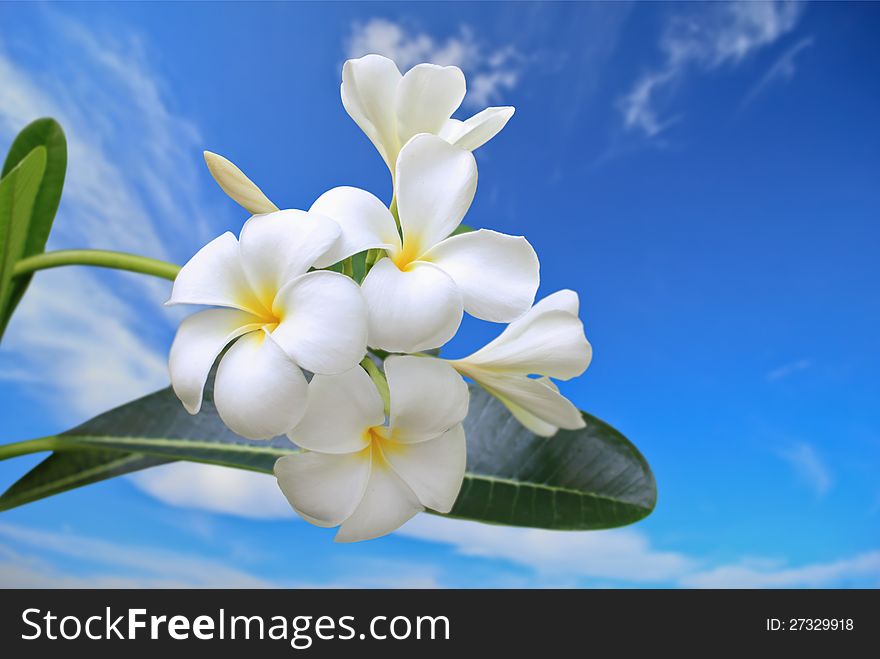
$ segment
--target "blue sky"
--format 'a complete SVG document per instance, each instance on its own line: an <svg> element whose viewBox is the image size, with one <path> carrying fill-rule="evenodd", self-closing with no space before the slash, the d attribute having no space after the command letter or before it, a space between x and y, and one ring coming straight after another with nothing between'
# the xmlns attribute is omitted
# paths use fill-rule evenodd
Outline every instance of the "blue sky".
<svg viewBox="0 0 880 659"><path fill-rule="evenodd" d="M659 485L659 507L647 521L622 530L574 534L484 526L422 515L391 537L352 546L332 544L332 534L295 519L269 477L183 463L85 488L0 515L0 585L693 586L879 586L880 582L880 396L878 326L880 167L880 57L876 40L880 8L871 4L302 4L72 4L0 4L0 149L30 120L48 113L61 119L70 137L70 176L50 245L122 249L182 262L214 235L239 228L245 217L214 185L200 158L206 148L235 160L281 206L304 208L330 187L348 183L389 198L390 179L376 151L342 109L338 87L343 59L373 50L394 57L403 69L423 60L462 65L470 86L462 117L491 104L514 104L518 111L504 132L477 153L481 181L468 223L528 236L542 258L541 296L565 287L577 290L595 359L585 376L563 388L578 405L615 425L638 445L654 468ZM0 415L4 442L49 434L167 383L164 359L180 314L162 308L169 285L127 274L70 269L40 274L0 346ZM460 356L498 333L498 326L469 320L446 352ZM0 484L7 486L35 462L31 458L0 463Z"/></svg>

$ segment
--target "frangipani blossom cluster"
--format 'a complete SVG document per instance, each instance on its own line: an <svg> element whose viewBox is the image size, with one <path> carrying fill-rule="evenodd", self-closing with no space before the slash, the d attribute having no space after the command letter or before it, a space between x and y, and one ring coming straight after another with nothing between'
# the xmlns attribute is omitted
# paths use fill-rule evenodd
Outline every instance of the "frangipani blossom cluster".
<svg viewBox="0 0 880 659"><path fill-rule="evenodd" d="M540 279L538 257L525 237L460 227L477 191L477 165L471 151L498 134L513 114L513 107L488 108L463 122L451 118L465 96L465 79L460 69L421 63L402 76L392 60L372 55L344 63L341 94L344 107L373 143L392 173L395 196L388 206L368 191L342 186L322 194L307 210L281 210L229 160L206 151L208 168L224 191L252 214L237 237L227 232L204 247L181 269L168 303L211 306L182 321L168 360L174 390L190 414L199 412L207 378L216 362L214 401L220 417L234 432L254 440L286 434L301 450L279 459L274 469L281 490L301 517L318 526L339 526L337 541L357 541L388 534L423 509L450 512L465 478L467 450L463 422L468 411L468 378L499 399L524 426L541 437L585 426L581 413L559 391L551 378L566 380L585 372L592 355L580 320L578 294L565 289L534 303ZM467 357L455 360L425 353L442 347L456 334L465 312L482 320L509 324L494 341ZM353 276L353 259L360 259L362 275Z"/></svg>

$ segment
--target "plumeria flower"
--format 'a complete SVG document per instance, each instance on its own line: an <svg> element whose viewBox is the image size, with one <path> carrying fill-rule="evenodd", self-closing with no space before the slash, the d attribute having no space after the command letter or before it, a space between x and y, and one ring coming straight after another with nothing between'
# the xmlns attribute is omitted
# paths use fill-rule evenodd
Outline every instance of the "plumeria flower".
<svg viewBox="0 0 880 659"><path fill-rule="evenodd" d="M497 322L510 322L529 310L539 284L539 263L533 247L522 236L515 237L484 229L452 236L473 201L477 180L476 164L472 154L432 135L420 134L411 139L400 153L397 163L399 233L393 216L383 203L366 191L349 187L334 188L321 196L309 210L334 219L342 229L342 238L323 260L330 264L341 255L379 247L387 254L372 267L361 286L370 312L369 345L392 352L416 352L442 346L457 332L464 310L480 319Z"/></svg>
<svg viewBox="0 0 880 659"><path fill-rule="evenodd" d="M494 340L481 349L465 358L447 362L461 374L471 378L500 400L525 427L540 436L553 436L560 428L575 429L584 427L585 423L579 410L560 393L550 378L565 380L581 375L589 365L592 355L592 349L584 334L583 324L578 317L579 301L576 292L563 289L543 299L523 316L512 323Z"/></svg>
<svg viewBox="0 0 880 659"><path fill-rule="evenodd" d="M311 382L305 416L288 437L306 451L279 458L274 469L280 488L295 510L308 521L324 528L341 525L335 539L346 543L378 537L394 530L426 507L444 513L451 510L463 482L466 459L465 435L461 423L467 413L469 395L467 385L453 369L438 359L409 356L391 356L384 363L391 403L387 423L382 399L371 377L360 367L335 376L316 375Z"/></svg>
<svg viewBox="0 0 880 659"><path fill-rule="evenodd" d="M366 352L367 310L359 288L350 278L330 271L307 271L339 239L340 229L331 219L296 210L286 210L252 217L243 226L239 241L229 231L207 244L179 271L168 304L194 304L218 307L193 314L182 322L170 351L169 366L173 389L191 415L199 412L205 381L216 358L228 346L215 374L214 401L221 419L236 433L252 439L272 438L293 428L304 414L308 387L302 369L321 374L341 373L357 365Z"/></svg>
<svg viewBox="0 0 880 659"><path fill-rule="evenodd" d="M394 177L398 153L411 137L422 132L438 135L450 143L471 151L486 143L502 129L514 113L514 107L489 107L463 122L449 118L460 106L466 92L466 80L461 70L454 66L440 66L426 63L417 65L402 76L393 60L374 54L350 60L344 63L341 90L342 102L347 112L374 144Z"/></svg>

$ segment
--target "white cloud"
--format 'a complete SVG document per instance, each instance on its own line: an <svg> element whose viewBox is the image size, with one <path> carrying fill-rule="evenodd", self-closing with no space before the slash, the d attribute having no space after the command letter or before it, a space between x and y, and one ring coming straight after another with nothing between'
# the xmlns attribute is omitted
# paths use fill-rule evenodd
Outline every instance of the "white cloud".
<svg viewBox="0 0 880 659"><path fill-rule="evenodd" d="M590 532L566 532L487 525L468 521L420 515L405 525L398 534L422 540L452 545L461 555L505 560L528 568L543 576L552 578L567 577L606 579L644 583L669 582L692 569L694 561L679 553L662 551L652 548L645 535L633 529L624 529Z"/></svg>
<svg viewBox="0 0 880 659"><path fill-rule="evenodd" d="M217 466L184 462L165 465L134 474L130 478L138 488L168 505L259 519L293 518L294 514L289 504L278 488L275 477L266 474Z"/></svg>
<svg viewBox="0 0 880 659"><path fill-rule="evenodd" d="M120 544L69 533L56 533L3 523L0 526L0 537L6 546L0 545L0 585L7 587L207 587L253 588L272 587L270 582L209 558L150 547ZM83 564L92 566L93 574L70 576L58 570L48 558L36 556L37 553L77 560ZM11 544L21 547L27 554L11 549Z"/></svg>
<svg viewBox="0 0 880 659"><path fill-rule="evenodd" d="M812 367L812 361L808 359L800 359L795 361L788 363L767 372L766 377L767 381L776 381L784 379L794 374Z"/></svg>
<svg viewBox="0 0 880 659"><path fill-rule="evenodd" d="M623 123L627 129L640 131L649 137L654 137L667 128L674 119L664 119L658 107L668 103L675 88L692 70L713 71L723 66L735 66L754 52L774 42L794 28L802 13L802 4L793 2L759 2L724 2L699 7L696 13L675 16L669 23L660 44L664 64L639 78L628 93L619 100L618 106L623 116Z"/></svg>
<svg viewBox="0 0 880 659"><path fill-rule="evenodd" d="M677 121L676 117L661 119L651 103L656 90L662 87L674 79L676 75L675 71L666 70L649 74L638 80L627 96L621 100L620 107L624 117L624 125L628 128L637 128L643 131L647 136L652 137L658 134Z"/></svg>
<svg viewBox="0 0 880 659"><path fill-rule="evenodd" d="M754 560L707 568L695 560L676 553L658 552L651 548L640 532L630 530L587 533L552 533L533 530L486 526L462 521L420 517L407 525L400 533L413 538L450 545L463 555L506 561L533 569L542 585L573 586L572 577L591 578L606 588L624 584L669 584L689 588L785 588L880 584L880 551L870 551L839 560L790 567L778 561ZM365 558L352 573L329 581L306 581L270 580L232 566L227 560L145 546L100 540L72 532L54 532L0 522L0 588L130 588L201 587L260 588L266 587L321 588L435 588L443 585L434 565ZM487 585L521 587L530 583L501 575L498 582Z"/></svg>
<svg viewBox="0 0 880 659"><path fill-rule="evenodd" d="M0 523L0 588L355 588L436 588L442 586L432 566L396 560L362 558L349 574L326 581L292 581L286 578L270 580L233 566L229 561L154 547L107 541L69 532L46 531L18 525Z"/></svg>
<svg viewBox="0 0 880 659"><path fill-rule="evenodd" d="M685 576L681 581L682 586L690 588L778 588L838 586L849 582L867 580L876 587L880 584L880 550L860 554L850 558L823 564L812 564L801 567L790 567L780 566L763 568L740 565L721 566L707 571Z"/></svg>
<svg viewBox="0 0 880 659"><path fill-rule="evenodd" d="M787 81L792 79L797 71L796 58L800 53L813 45L814 41L811 36L800 40L783 53L743 99L742 107L746 107L772 84L777 81Z"/></svg>
<svg viewBox="0 0 880 659"><path fill-rule="evenodd" d="M403 72L418 63L429 62L441 65L456 65L463 69L468 77L468 92L464 104L480 110L493 103L504 103L504 94L516 87L523 73L525 59L512 45L491 49L478 39L471 27L463 26L456 35L440 40L399 23L380 18L374 18L364 22L355 23L345 45L346 58L355 58L372 53L383 55L393 60Z"/></svg>
<svg viewBox="0 0 880 659"><path fill-rule="evenodd" d="M805 442L799 442L779 451L779 456L788 463L803 482L812 489L817 497L821 497L828 493L833 483L833 478L830 470L813 446Z"/></svg>
<svg viewBox="0 0 880 659"><path fill-rule="evenodd" d="M421 514L395 533L407 538L449 546L462 556L500 561L526 569L536 580L513 581L508 584L521 587L532 583L566 586L588 581L593 584L618 585L669 585L685 587L802 587L834 585L848 579L876 579L880 584L880 552L869 552L841 560L799 567L790 567L775 561L757 559L713 566L706 559L681 552L655 547L646 534L637 528L584 532L568 532L490 525L469 521ZM271 476L207 465L180 463L148 470L132 477L138 487L170 505L263 520L292 517L292 513ZM820 495L828 491L832 482L830 472L810 445L794 445L785 456ZM384 580L345 582L349 586L430 587L441 585L432 574L429 578L415 572L389 585Z"/></svg>
<svg viewBox="0 0 880 659"><path fill-rule="evenodd" d="M179 262L191 255L211 234L197 190L200 155L198 132L191 123L170 111L160 76L152 71L141 39L122 30L99 34L49 8L39 14L45 41L52 44L54 65L50 74L35 66L30 49L17 48L14 33L0 41L0 141L7 144L24 125L41 116L57 117L66 131L69 148L68 173L61 205L49 242L49 249L88 247L128 251ZM52 402L60 422L78 421L167 384L166 345L178 314L162 308L171 284L144 276L95 269L67 268L38 274L9 327L0 354L5 379L13 378Z"/></svg>
<svg viewBox="0 0 880 659"><path fill-rule="evenodd" d="M643 532L635 529L624 529L590 532L559 532L484 525L473 522L422 515L409 522L398 533L412 538L449 545L462 555L502 560L528 568L541 577L541 583L564 578L590 578L606 585L638 584L667 584L688 588L766 588L825 587L851 583L880 583L880 551L871 551L836 561L791 567L777 561L753 560L710 567L705 560L676 552L653 548Z"/></svg>

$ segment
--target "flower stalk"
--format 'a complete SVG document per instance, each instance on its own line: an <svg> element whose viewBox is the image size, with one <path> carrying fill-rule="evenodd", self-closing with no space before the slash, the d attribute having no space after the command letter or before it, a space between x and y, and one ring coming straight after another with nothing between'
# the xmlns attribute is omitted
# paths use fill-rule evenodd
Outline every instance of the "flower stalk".
<svg viewBox="0 0 880 659"><path fill-rule="evenodd" d="M366 356L361 362L361 365L366 371L375 384L383 401L384 412L387 417L390 413L390 392L386 377L379 369L370 356Z"/></svg>
<svg viewBox="0 0 880 659"><path fill-rule="evenodd" d="M42 452L58 450L61 443L56 435L8 444L0 445L0 460L5 460L11 458Z"/></svg>
<svg viewBox="0 0 880 659"><path fill-rule="evenodd" d="M24 258L17 262L13 269L13 277L23 276L41 270L73 265L83 265L115 269L145 274L174 281L181 267L175 264L143 256L127 253L103 250L90 250L63 250L47 252Z"/></svg>

